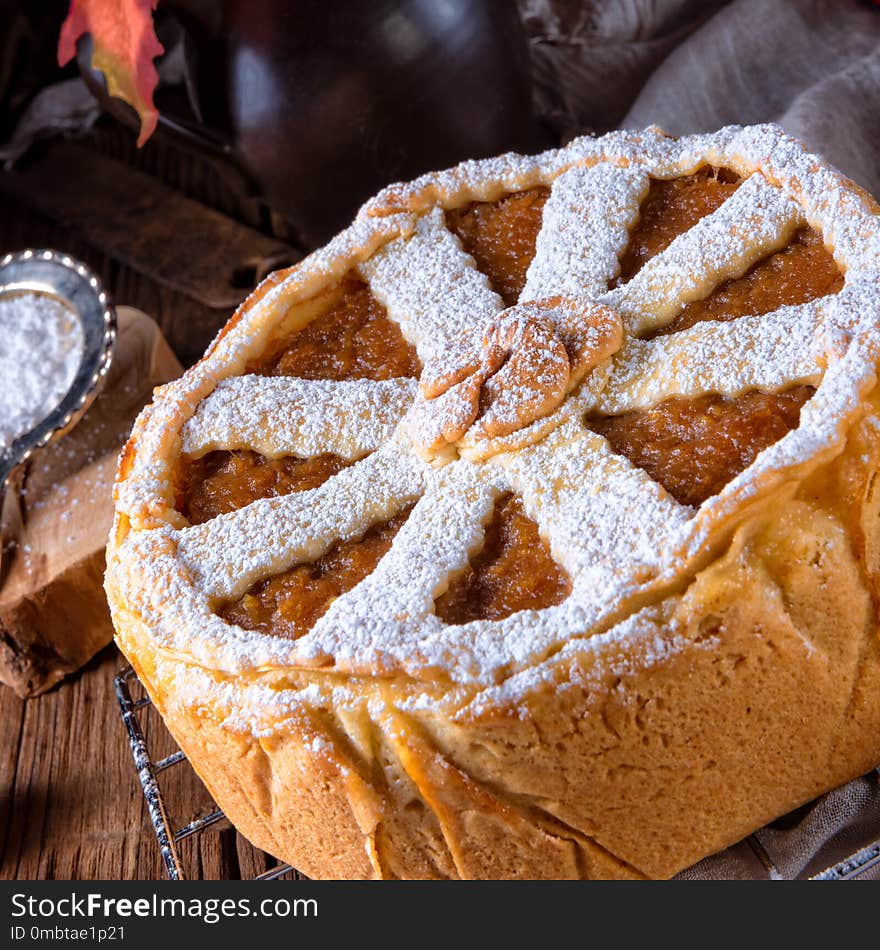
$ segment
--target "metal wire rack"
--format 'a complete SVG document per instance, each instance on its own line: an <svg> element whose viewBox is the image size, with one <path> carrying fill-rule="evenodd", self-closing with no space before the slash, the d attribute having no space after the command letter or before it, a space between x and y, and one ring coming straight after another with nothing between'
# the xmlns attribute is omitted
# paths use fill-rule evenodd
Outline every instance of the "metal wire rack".
<svg viewBox="0 0 880 950"><path fill-rule="evenodd" d="M187 878L177 845L184 840L201 833L225 819L224 813L216 807L175 830L170 819L159 777L169 769L188 762L182 750L178 750L157 760L151 756L140 715L153 704L147 694L134 698L132 686L140 683L132 667L126 667L115 676L114 685L139 781L143 791L151 823L158 842L162 859L169 879L177 881ZM303 876L288 864L281 863L256 876L254 880L274 880L282 878L303 878Z"/></svg>
<svg viewBox="0 0 880 950"><path fill-rule="evenodd" d="M115 689L138 777L146 802L151 823L157 839L165 868L170 880L185 880L187 876L177 846L182 841L200 833L226 819L224 813L216 807L179 828L172 827L159 777L169 769L189 761L180 749L155 761L150 754L140 716L152 703L145 690L142 697L134 698L132 687L135 683L142 690L134 669L126 666L115 678ZM880 865L880 839L813 876L809 880L846 881L862 878L872 869ZM757 836L750 835L746 842L771 879L781 880L785 877L775 864ZM303 875L288 864L281 863L256 876L254 880L274 880L284 878L305 879Z"/></svg>

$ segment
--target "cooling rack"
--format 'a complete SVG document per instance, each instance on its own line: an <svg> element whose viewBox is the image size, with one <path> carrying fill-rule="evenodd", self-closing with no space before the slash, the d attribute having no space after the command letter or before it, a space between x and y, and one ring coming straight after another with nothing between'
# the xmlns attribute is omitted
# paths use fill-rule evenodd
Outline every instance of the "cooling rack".
<svg viewBox="0 0 880 950"><path fill-rule="evenodd" d="M191 768L185 754L179 749L158 759L153 757L147 742L142 719L143 714L152 704L131 666L117 673L114 682L115 690L139 782L143 791L151 824L157 839L163 863L169 879L176 881L188 878L178 847L180 842L197 835L225 820L224 812L215 807L178 828L173 827L162 786L161 776L174 767ZM304 879L302 875L288 864L280 863L253 878L257 880L274 880L283 878ZM134 696L134 690L143 695Z"/></svg>
<svg viewBox="0 0 880 950"><path fill-rule="evenodd" d="M115 678L115 689L139 782L143 791L152 827L157 839L165 869L170 880L183 880L188 877L177 846L181 841L199 834L225 820L224 814L217 806L176 829L172 826L162 787L161 775L178 766L191 768L185 754L180 749L155 760L149 749L141 718L152 703L131 667L125 667ZM863 878L873 869L880 866L880 840L877 840L812 876L810 880L845 881ZM751 835L745 840L771 880L786 879L756 835ZM289 864L280 863L256 876L254 880L307 879Z"/></svg>

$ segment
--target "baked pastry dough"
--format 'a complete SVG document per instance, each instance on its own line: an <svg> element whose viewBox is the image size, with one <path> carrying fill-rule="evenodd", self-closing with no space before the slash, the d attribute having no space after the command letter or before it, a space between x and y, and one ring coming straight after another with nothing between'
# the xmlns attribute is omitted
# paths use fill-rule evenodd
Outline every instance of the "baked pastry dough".
<svg viewBox="0 0 880 950"><path fill-rule="evenodd" d="M268 278L243 305L199 364L162 390L138 421L120 463L106 583L118 640L180 744L226 814L250 840L314 877L666 877L880 761L880 637L878 631L880 400L876 384L880 326L880 217L874 200L774 126L760 126L673 140L657 129L577 140L559 151L474 162L385 190L363 208L351 228L297 266ZM512 523L533 525L508 561L545 563L519 579L517 596L484 609L469 594L501 503ZM191 485L215 488L239 466L253 493L197 514ZM700 178L706 187L675 198L688 220L665 237L656 195ZM834 273L817 292L818 266L787 272L786 254L797 241ZM523 226L508 228L490 216L506 201ZM694 486L716 454L723 474ZM771 312L756 303L772 276ZM325 366L308 379L306 352ZM316 608L309 592L328 586Z"/></svg>

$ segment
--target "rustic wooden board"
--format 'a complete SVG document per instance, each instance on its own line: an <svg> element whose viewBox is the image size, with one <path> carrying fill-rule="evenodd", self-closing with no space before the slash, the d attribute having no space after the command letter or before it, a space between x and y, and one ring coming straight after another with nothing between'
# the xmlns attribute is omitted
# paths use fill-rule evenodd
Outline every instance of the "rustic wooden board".
<svg viewBox="0 0 880 950"><path fill-rule="evenodd" d="M6 791L0 823L0 872L4 878L34 879L55 878L105 878L155 876L151 862L142 850L142 807L133 784L122 782L127 748L113 739L112 678L117 659L112 648L108 648L79 676L38 700L19 701L9 689L0 691L0 721L20 723L15 761L6 763L0 781Z"/></svg>
<svg viewBox="0 0 880 950"><path fill-rule="evenodd" d="M48 247L61 249L82 260L97 273L116 303L130 305L146 312L156 321L172 349L184 365L189 365L201 357L215 335L232 314L234 307L216 309L160 284L129 266L107 255L80 236L33 208L10 188L3 188L4 173L0 171L0 248L3 253L34 247Z"/></svg>
<svg viewBox="0 0 880 950"><path fill-rule="evenodd" d="M242 224L175 191L149 175L76 144L61 142L52 144L43 154L16 171L0 176L0 186L94 246L150 278L160 286L176 290L214 309L235 307L268 272L290 264L301 256L291 247Z"/></svg>

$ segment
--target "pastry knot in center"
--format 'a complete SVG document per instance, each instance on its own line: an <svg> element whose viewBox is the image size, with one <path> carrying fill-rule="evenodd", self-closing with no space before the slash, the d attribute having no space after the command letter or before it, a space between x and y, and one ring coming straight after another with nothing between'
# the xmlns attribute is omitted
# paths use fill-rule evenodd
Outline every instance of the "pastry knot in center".
<svg viewBox="0 0 880 950"><path fill-rule="evenodd" d="M429 458L450 444L462 440L468 444L509 435L552 412L589 371L617 351L622 343L623 327L619 314L611 308L580 297L557 296L510 307L483 324L477 333L460 340L427 361L421 377L415 442L418 450Z"/></svg>

